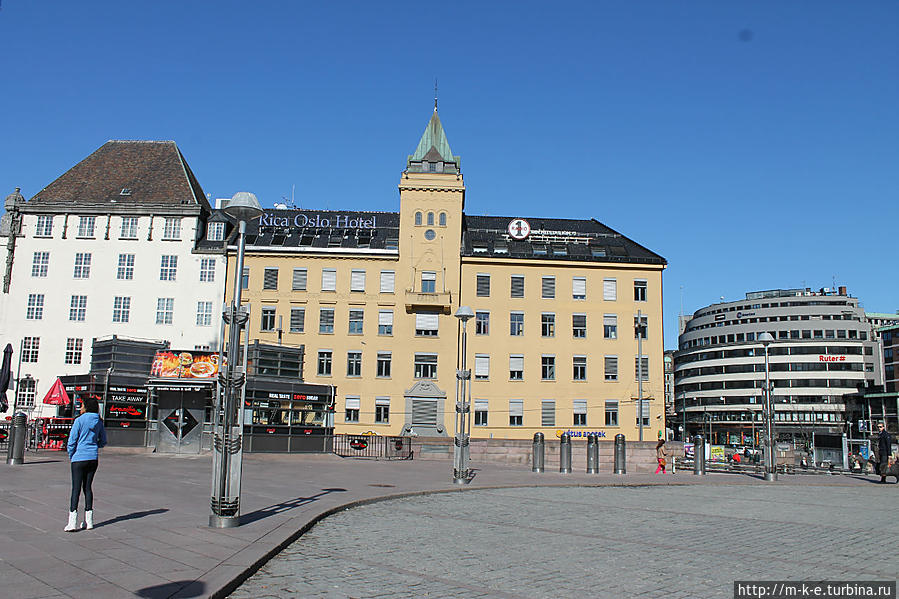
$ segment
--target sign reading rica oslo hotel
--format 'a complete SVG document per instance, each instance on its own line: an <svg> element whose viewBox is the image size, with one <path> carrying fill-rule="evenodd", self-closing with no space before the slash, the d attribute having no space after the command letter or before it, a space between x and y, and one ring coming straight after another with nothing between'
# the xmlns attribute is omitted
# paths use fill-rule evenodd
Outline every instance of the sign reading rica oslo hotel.
<svg viewBox="0 0 899 599"><path fill-rule="evenodd" d="M247 227L242 299L250 305L249 340L305 348L304 382L335 387L334 431L351 434L452 436L454 427L458 320L453 315L460 306L468 306L476 313L468 324L467 368L471 369L471 433L474 438L531 439L537 431L548 437L565 430L578 440L592 432L604 439L620 433L635 441L642 422L645 439L656 439L663 422L662 274L666 259L593 218L573 219L532 216L483 216L464 213L463 206L477 206L478 198L467 193L460 168L462 158L452 154L436 111L399 178L399 211L271 208ZM644 411L638 420L638 342L633 327L638 314L643 316L642 363ZM229 246L229 272L234 273L234 246Z"/></svg>

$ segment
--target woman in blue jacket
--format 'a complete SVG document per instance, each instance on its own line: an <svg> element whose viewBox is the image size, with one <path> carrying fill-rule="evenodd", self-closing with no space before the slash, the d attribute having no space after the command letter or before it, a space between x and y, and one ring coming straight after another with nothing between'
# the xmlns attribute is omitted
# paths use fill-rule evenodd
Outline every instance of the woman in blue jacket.
<svg viewBox="0 0 899 599"><path fill-rule="evenodd" d="M89 397L83 399L80 408L81 415L74 422L68 440L67 448L71 462L72 488L68 523L64 530L69 532L78 530L77 512L81 491L83 490L85 497L84 529L93 529L93 503L92 482L98 466L98 449L104 447L107 441L104 425L98 414L99 406L97 399Z"/></svg>

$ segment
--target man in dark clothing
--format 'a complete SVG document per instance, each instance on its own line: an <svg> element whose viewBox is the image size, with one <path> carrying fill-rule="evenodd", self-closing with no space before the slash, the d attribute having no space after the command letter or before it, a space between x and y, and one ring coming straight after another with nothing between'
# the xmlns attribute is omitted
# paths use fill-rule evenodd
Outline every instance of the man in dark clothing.
<svg viewBox="0 0 899 599"><path fill-rule="evenodd" d="M881 476L881 483L885 483L887 474L889 467L889 459L891 455L892 438L885 428L884 423L878 423L878 442L879 472Z"/></svg>

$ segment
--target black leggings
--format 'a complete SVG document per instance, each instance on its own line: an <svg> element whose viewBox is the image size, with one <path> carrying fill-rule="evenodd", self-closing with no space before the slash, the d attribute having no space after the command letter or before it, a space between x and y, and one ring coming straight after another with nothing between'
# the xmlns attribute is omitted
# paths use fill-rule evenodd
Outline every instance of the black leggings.
<svg viewBox="0 0 899 599"><path fill-rule="evenodd" d="M89 460L85 461L71 461L72 487L70 506L70 511L77 511L79 499L82 489L85 496L85 510L89 511L93 509L93 501L92 482L98 466L98 460Z"/></svg>

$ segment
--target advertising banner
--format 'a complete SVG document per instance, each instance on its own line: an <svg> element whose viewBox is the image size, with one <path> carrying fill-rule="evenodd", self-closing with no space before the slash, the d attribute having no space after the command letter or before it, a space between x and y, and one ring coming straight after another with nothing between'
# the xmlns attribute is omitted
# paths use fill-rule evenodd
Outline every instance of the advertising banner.
<svg viewBox="0 0 899 599"><path fill-rule="evenodd" d="M195 351L157 351L151 369L150 376L160 378L185 379L215 379L218 374L218 353Z"/></svg>

